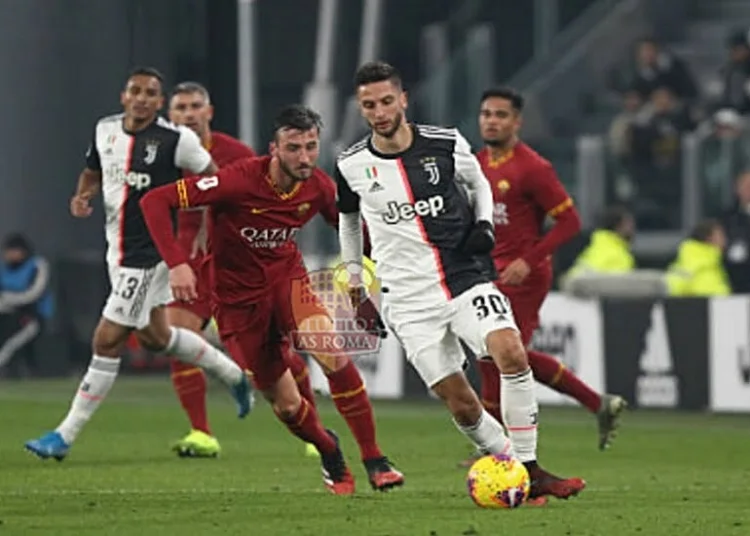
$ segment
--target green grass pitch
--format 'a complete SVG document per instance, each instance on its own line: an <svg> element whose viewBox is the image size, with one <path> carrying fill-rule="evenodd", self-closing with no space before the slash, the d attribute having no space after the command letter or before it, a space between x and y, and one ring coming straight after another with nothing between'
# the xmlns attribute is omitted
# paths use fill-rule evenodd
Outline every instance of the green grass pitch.
<svg viewBox="0 0 750 536"><path fill-rule="evenodd" d="M589 485L582 495L569 501L553 501L545 508L524 507L513 511L490 511L477 509L466 494L465 473L455 463L471 452L438 402L412 403L376 402L381 446L407 476L406 487L383 495L370 490L351 435L328 401L319 403L325 423L338 431L359 486L355 497L333 497L324 491L317 462L304 456L303 447L276 422L263 401L245 421L235 420L230 397L214 385L209 400L214 429L224 448L220 458L207 460L177 459L169 450L170 443L187 431L187 425L166 378L121 378L64 463L41 461L24 452L22 442L55 425L67 409L76 380L0 384L0 535L87 535L170 536L257 535L470 536L503 534L509 536L638 536L750 535L750 417L693 415L630 411L612 451L598 452L594 419L580 408L543 408L541 415L540 458L552 471L585 477Z"/></svg>

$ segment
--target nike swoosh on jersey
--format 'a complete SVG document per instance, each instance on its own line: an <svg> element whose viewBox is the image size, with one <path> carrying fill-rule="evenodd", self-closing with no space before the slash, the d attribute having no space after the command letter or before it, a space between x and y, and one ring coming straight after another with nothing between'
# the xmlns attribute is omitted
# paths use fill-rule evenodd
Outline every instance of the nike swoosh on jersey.
<svg viewBox="0 0 750 536"><path fill-rule="evenodd" d="M268 211L270 209L266 208L251 208L251 213L256 214L260 214Z"/></svg>

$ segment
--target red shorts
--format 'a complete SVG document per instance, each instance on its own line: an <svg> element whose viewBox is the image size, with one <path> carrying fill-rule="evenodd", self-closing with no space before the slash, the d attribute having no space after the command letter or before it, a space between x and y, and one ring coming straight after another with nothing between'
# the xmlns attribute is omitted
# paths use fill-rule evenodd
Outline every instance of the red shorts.
<svg viewBox="0 0 750 536"><path fill-rule="evenodd" d="M516 323L520 331L524 345L528 346L534 332L539 326L539 312L552 284L553 274L551 265L548 263L533 270L523 284L516 286L496 284L497 288L510 300Z"/></svg>
<svg viewBox="0 0 750 536"><path fill-rule="evenodd" d="M299 280L293 281L285 280L276 284L261 298L253 303L238 305L229 305L217 304L215 311L222 341L236 362L252 373L255 387L263 392L274 385L287 369L287 361L290 348L290 340L300 323L306 318L318 315L328 315L328 310L317 300L305 293L306 283ZM300 299L300 293L306 295Z"/></svg>
<svg viewBox="0 0 750 536"><path fill-rule="evenodd" d="M194 300L190 302L178 301L171 302L168 306L185 310L199 317L204 322L204 327L210 320L212 316L212 310L210 296L210 264L208 256L202 256L191 260L189 264L196 275L197 281L196 289L198 297Z"/></svg>

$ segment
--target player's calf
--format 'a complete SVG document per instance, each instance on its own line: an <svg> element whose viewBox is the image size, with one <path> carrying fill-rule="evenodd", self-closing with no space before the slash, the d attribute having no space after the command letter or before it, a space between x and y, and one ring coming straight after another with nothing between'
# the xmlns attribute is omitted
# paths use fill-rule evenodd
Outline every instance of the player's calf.
<svg viewBox="0 0 750 536"><path fill-rule="evenodd" d="M61 460L66 456L70 447L106 397L117 377L120 364L120 354L131 329L102 318L96 328L92 343L94 352L89 367L80 384L66 416L57 428L37 439L26 441L25 448L43 459L52 457Z"/></svg>
<svg viewBox="0 0 750 536"><path fill-rule="evenodd" d="M433 391L446 405L452 416L456 426L475 446L480 451L496 454L507 454L512 451L511 444L502 427L491 415L484 410L476 394L471 387L463 373L457 372L444 378L430 387Z"/></svg>
<svg viewBox="0 0 750 536"><path fill-rule="evenodd" d="M149 325L137 331L136 335L140 343L146 348L155 352L168 354L173 356L184 363L192 364L200 367L217 376L222 382L229 386L237 404L239 417L243 418L249 413L253 405L251 389L244 371L229 357L210 345L197 334L184 328L169 327L163 307L159 307L152 311Z"/></svg>
<svg viewBox="0 0 750 536"><path fill-rule="evenodd" d="M290 432L306 443L314 444L321 456L324 483L327 489L335 494L347 495L354 492L354 480L346 464L342 453L338 445L338 439L334 433L324 428L314 407L304 398L300 395L290 371L286 368L275 381L267 382L266 374L256 375L256 382L259 382L258 387L272 406L275 414L286 425Z"/></svg>

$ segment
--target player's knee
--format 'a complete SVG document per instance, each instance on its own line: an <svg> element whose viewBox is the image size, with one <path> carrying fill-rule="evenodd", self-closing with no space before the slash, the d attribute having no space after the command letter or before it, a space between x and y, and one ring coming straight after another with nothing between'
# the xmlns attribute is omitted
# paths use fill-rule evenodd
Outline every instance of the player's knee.
<svg viewBox="0 0 750 536"><path fill-rule="evenodd" d="M168 307L166 310L166 315L167 321L170 326L188 329L200 335L203 330L204 321L197 315L184 309L177 307Z"/></svg>
<svg viewBox="0 0 750 536"><path fill-rule="evenodd" d="M299 410L302 401L300 396L294 397L293 396L277 397L270 401L266 395L267 400L271 403L273 410L281 420L288 422L296 416Z"/></svg>
<svg viewBox="0 0 750 536"><path fill-rule="evenodd" d="M95 355L105 357L115 357L119 356L130 332L128 328L121 326L102 318L96 328L94 334L92 341L92 350Z"/></svg>
<svg viewBox="0 0 750 536"><path fill-rule="evenodd" d="M487 335L486 341L489 354L504 374L513 374L522 372L528 369L528 358L520 336L517 331L510 329L504 329L491 332Z"/></svg>
<svg viewBox="0 0 750 536"><path fill-rule="evenodd" d="M168 347L171 337L171 333L169 329L153 329L152 327L148 327L141 330L136 331L136 337L142 347L150 351L155 352L162 351Z"/></svg>

